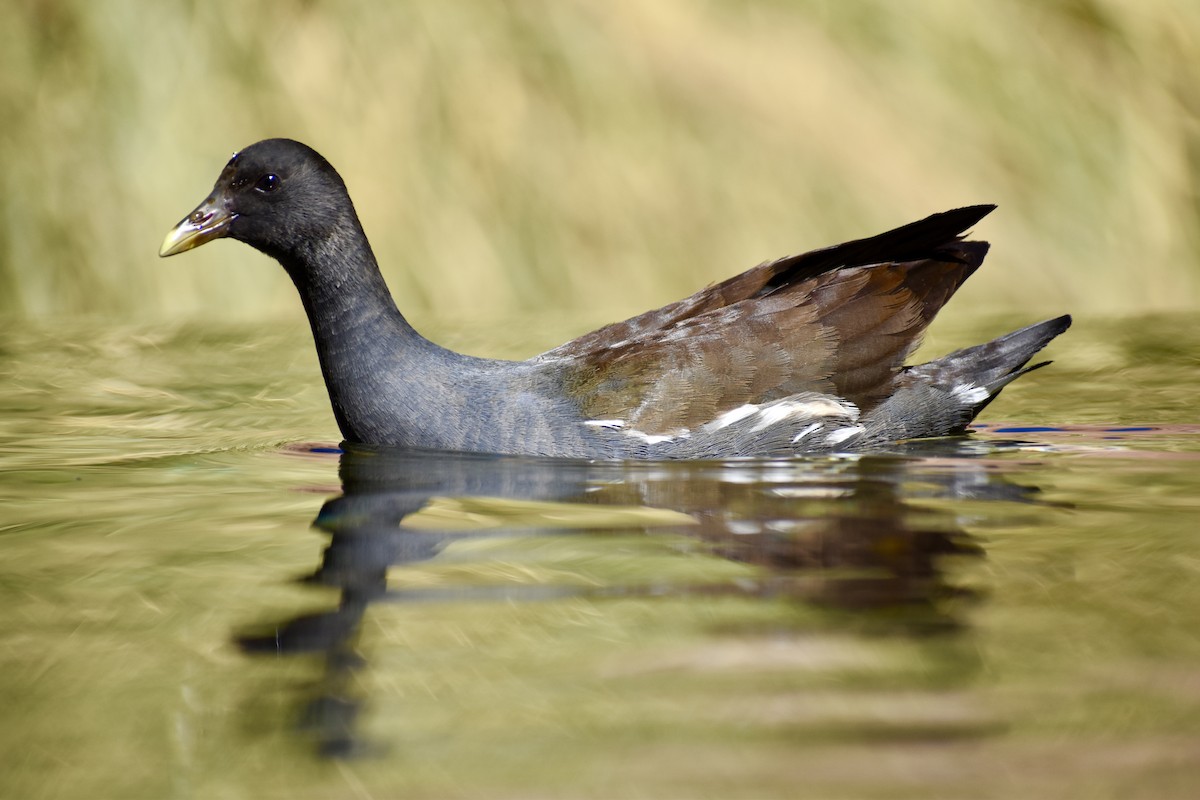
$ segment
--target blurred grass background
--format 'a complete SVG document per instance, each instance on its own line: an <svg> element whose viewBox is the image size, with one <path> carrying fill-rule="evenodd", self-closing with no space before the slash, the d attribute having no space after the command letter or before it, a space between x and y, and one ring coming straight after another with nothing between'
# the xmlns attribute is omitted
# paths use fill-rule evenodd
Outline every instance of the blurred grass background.
<svg viewBox="0 0 1200 800"><path fill-rule="evenodd" d="M164 232L203 198L231 152L268 135L296 137L316 147L343 173L400 306L414 319L494 319L546 312L577 314L590 325L670 300L770 258L873 233L944 208L993 201L1001 207L976 230L995 245L988 263L946 312L961 319L985 312L1136 314L1196 308L1200 302L1200 81L1200 3L1153 0L760 2L661 0L638 2L435 0L390 4L312 0L274 3L6 0L0 17L0 314L31 317L300 319L302 311L283 272L245 246L222 241L168 262L155 256Z"/></svg>

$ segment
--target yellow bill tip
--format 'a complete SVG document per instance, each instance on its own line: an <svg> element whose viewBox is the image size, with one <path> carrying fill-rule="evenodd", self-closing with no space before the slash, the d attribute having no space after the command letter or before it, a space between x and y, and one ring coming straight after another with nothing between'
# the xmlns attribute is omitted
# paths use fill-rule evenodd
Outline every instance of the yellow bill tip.
<svg viewBox="0 0 1200 800"><path fill-rule="evenodd" d="M236 216L221 207L216 198L210 197L168 232L162 243L159 252L160 257L166 257L190 250L216 238L221 238L228 235L228 227Z"/></svg>

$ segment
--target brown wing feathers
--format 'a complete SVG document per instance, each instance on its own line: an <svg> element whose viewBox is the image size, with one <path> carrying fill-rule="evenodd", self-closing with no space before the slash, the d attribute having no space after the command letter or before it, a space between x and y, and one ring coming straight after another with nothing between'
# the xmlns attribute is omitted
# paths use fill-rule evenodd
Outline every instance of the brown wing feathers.
<svg viewBox="0 0 1200 800"><path fill-rule="evenodd" d="M806 391L837 394L867 410L893 391L892 380L936 313L982 261L987 243L960 241L959 234L993 208L977 206L936 215L877 236L767 263L671 305L595 331L545 354L543 358L568 358L575 362L566 369L566 388L590 419L618 418L646 433L663 433L696 427L743 403L759 403Z"/></svg>
<svg viewBox="0 0 1200 800"><path fill-rule="evenodd" d="M965 207L935 214L923 219L877 235L777 260L768 264L772 273L763 288L768 290L816 276L832 270L858 266L926 260L954 260L963 256L958 252L961 234L996 208L993 204L985 204Z"/></svg>

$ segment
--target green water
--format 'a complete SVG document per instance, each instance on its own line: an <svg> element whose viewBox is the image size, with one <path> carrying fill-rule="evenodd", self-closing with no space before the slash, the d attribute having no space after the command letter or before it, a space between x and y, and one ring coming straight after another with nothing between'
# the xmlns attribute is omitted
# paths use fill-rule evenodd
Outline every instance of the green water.
<svg viewBox="0 0 1200 800"><path fill-rule="evenodd" d="M1051 349L1056 364L1011 386L969 442L934 443L861 458L661 465L603 465L354 450L342 455L303 328L125 327L82 323L2 327L0 594L5 619L0 629L0 798L775 797L1192 798L1200 781L1200 426L1200 334L1189 316L1081 322ZM494 354L531 352L508 328L463 333L455 343ZM938 330L932 349L956 347L1023 323L1025 319Z"/></svg>

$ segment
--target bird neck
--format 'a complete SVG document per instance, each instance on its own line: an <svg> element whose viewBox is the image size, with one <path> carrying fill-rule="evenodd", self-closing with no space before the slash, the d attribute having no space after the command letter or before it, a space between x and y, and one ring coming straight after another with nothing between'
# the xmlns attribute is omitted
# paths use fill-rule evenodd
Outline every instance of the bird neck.
<svg viewBox="0 0 1200 800"><path fill-rule="evenodd" d="M354 219L352 225L343 225L333 235L307 244L304 250L279 257L299 291L313 334L320 363L337 421L345 438L354 441L372 441L380 438L373 428L380 416L380 404L385 397L416 397L429 394L455 355L422 337L406 320L395 305L363 230ZM403 416L403 408L392 409Z"/></svg>
<svg viewBox="0 0 1200 800"><path fill-rule="evenodd" d="M356 218L352 216L328 236L306 242L298 251L276 255L296 285L318 342L369 332L380 335L422 339L400 313L392 298L369 243Z"/></svg>

